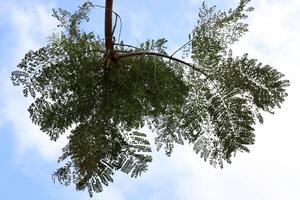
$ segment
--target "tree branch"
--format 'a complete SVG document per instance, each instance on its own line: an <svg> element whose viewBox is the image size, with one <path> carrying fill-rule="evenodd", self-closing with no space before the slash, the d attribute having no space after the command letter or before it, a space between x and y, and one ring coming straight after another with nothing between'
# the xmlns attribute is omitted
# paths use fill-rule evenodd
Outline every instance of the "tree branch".
<svg viewBox="0 0 300 200"><path fill-rule="evenodd" d="M120 15L116 12L114 10L112 10L111 9L112 13L114 13L116 17L114 26L112 30L112 35L114 35L114 32L116 28L117 23L117 19L119 18L120 24L120 28L119 32L118 41L120 41L121 34L122 28L122 19ZM108 9L104 6L103 6L96 4L92 4L93 7L97 7L102 8L106 10Z"/></svg>
<svg viewBox="0 0 300 200"><path fill-rule="evenodd" d="M113 0L106 0L105 9L105 42L106 51L108 52L113 50L112 32L112 16Z"/></svg>
<svg viewBox="0 0 300 200"><path fill-rule="evenodd" d="M167 55L155 52L129 52L131 53L119 54L118 57L120 59L133 56L141 56L146 55L157 56L170 59L171 60L178 62L190 67L196 71L197 71L207 76L207 74L203 71L196 67L192 64L184 61L180 59Z"/></svg>

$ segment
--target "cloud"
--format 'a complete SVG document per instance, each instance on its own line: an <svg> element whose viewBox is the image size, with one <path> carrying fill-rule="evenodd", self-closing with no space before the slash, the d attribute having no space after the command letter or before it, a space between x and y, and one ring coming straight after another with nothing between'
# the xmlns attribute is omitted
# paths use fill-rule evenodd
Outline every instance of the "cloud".
<svg viewBox="0 0 300 200"><path fill-rule="evenodd" d="M9 28L11 31L11 35L14 39L14 43L7 50L6 64L12 67L1 66L0 77L0 89L2 97L1 96L0 124L11 123L13 127L16 141L17 154L20 159L28 150L36 150L45 160L56 160L57 155L66 139L64 139L56 143L49 141L49 137L43 133L30 121L27 109L32 100L29 98L23 98L21 88L13 87L10 80L10 72L15 69L15 67L25 53L31 49L36 49L44 44L46 38L55 28L57 23L51 15L51 11L50 8L54 7L54 3L42 4L37 2L25 3L10 2L10 3L3 4L6 9L5 11L6 19L9 23Z"/></svg>

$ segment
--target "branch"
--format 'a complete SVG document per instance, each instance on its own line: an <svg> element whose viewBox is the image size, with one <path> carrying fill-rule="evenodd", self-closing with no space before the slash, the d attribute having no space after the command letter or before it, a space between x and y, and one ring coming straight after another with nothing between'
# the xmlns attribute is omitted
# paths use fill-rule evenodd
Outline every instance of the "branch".
<svg viewBox="0 0 300 200"><path fill-rule="evenodd" d="M121 34L122 30L122 21L121 17L118 13L113 10L110 11L113 13L114 13L116 17L114 26L112 31L112 35L114 35L114 32L116 28L117 23L117 19L119 18L120 24L120 28L118 37L118 41L120 41ZM97 7L102 8L106 10L109 10L104 6L103 6L96 4L92 4L93 7Z"/></svg>
<svg viewBox="0 0 300 200"><path fill-rule="evenodd" d="M105 8L105 43L106 51L108 51L108 52L113 50L112 32L112 16L113 0L106 0Z"/></svg>
<svg viewBox="0 0 300 200"><path fill-rule="evenodd" d="M141 56L146 55L157 56L170 59L171 60L178 62L190 67L196 71L197 71L207 76L207 74L203 71L196 67L192 64L184 61L180 59L167 55L155 52L129 52L131 53L120 54L119 53L118 58L122 59L123 58L134 56Z"/></svg>

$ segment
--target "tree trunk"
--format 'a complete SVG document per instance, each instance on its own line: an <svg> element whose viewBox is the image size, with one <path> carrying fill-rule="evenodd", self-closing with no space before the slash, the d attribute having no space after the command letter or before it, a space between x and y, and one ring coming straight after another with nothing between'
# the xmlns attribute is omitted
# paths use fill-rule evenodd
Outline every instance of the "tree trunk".
<svg viewBox="0 0 300 200"><path fill-rule="evenodd" d="M106 0L105 9L105 43L106 50L109 55L113 50L113 44L112 21L112 16L113 4L113 0Z"/></svg>

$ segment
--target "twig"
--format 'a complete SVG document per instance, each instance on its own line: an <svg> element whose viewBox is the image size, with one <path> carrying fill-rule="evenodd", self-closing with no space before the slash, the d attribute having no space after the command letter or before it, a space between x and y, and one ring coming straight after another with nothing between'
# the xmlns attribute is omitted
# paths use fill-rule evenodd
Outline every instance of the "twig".
<svg viewBox="0 0 300 200"><path fill-rule="evenodd" d="M131 45L119 43L115 43L114 45L121 46L129 47L135 49L140 50L141 48Z"/></svg>
<svg viewBox="0 0 300 200"><path fill-rule="evenodd" d="M187 42L179 48L172 54L171 55L170 57L173 57L176 53L182 49L191 42L193 41L191 40L190 40Z"/></svg>

